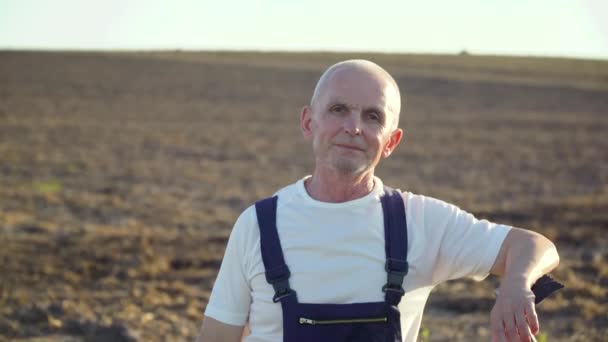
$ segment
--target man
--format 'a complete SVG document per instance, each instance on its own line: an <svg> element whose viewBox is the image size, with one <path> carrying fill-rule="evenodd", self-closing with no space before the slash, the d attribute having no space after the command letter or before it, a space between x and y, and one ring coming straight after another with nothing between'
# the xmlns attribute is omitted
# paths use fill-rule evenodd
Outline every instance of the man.
<svg viewBox="0 0 608 342"><path fill-rule="evenodd" d="M267 274L272 258L264 258L262 254L269 249L265 233L261 236L262 220L260 208L252 206L243 212L234 226L217 279L207 307L199 341L240 341L246 323L251 332L246 341L282 341L284 333L286 339L297 340L312 320L300 316L300 327L282 319L291 306L315 304L322 308L348 307L357 303L381 303L388 297L387 280L384 227L387 213L383 214L385 190L381 180L373 175L380 159L389 157L402 140L403 132L398 126L401 100L397 84L387 72L373 62L351 59L332 66L320 77L310 104L302 109L300 123L304 137L312 143L315 162L313 174L277 192L276 227L279 255L289 269L287 291L280 292ZM405 208L407 239L402 244L407 250L406 274L399 279L406 294L398 302L397 322L392 323L400 332L388 332L390 340L416 341L426 298L434 286L444 281L467 276L481 280L491 273L503 277L491 316L492 338L497 341L530 341L539 330L531 286L537 279L557 266L559 259L555 246L546 238L534 232L478 220L453 205L432 198L398 191ZM364 333L373 332L381 323L367 323ZM319 323L311 332L334 327L320 328ZM332 320L342 325L345 320Z"/></svg>

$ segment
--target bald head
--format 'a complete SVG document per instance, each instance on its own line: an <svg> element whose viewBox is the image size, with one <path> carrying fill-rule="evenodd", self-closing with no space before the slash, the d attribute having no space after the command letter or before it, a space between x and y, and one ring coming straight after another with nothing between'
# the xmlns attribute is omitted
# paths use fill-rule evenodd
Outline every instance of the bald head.
<svg viewBox="0 0 608 342"><path fill-rule="evenodd" d="M399 89L397 83L389 73L377 64L367 60L355 59L357 60L348 60L337 63L329 67L322 75L316 85L310 104L312 108L316 108L329 87L334 83L336 79L342 75L357 76L357 80L363 82L371 81L378 82L382 88L382 91L386 97L386 101L394 119L392 125L392 129L396 129L398 125L401 102Z"/></svg>

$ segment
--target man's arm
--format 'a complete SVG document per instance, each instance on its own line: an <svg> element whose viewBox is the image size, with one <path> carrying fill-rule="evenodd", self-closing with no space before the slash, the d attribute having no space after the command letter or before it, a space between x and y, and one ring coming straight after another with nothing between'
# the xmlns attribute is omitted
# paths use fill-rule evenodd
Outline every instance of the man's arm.
<svg viewBox="0 0 608 342"><path fill-rule="evenodd" d="M237 342L241 341L243 334L244 330L244 326L236 326L223 323L210 317L204 317L203 323L200 334L196 340L196 342Z"/></svg>
<svg viewBox="0 0 608 342"><path fill-rule="evenodd" d="M246 327L252 299L250 285L248 278L249 260L250 262L249 251L256 240L255 235L258 231L256 224L255 208L251 206L242 213L237 220L229 237L220 268L205 310L205 314L200 333L196 341L212 342L217 341L240 341Z"/></svg>
<svg viewBox="0 0 608 342"><path fill-rule="evenodd" d="M536 335L539 331L539 324L535 309L534 298L531 288L538 278L555 268L559 263L559 258L556 248L552 242L540 234L530 231L512 227L501 246L498 256L492 268L491 273L502 277L496 301L491 313L491 327L493 341L532 341L532 334Z"/></svg>

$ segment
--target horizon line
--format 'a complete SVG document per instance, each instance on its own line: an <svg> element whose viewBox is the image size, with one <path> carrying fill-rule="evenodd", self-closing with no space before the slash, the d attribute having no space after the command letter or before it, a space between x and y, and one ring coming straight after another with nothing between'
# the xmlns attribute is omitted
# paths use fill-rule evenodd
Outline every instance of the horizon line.
<svg viewBox="0 0 608 342"><path fill-rule="evenodd" d="M14 47L0 46L0 52L37 52L96 53L129 53L148 52L152 53L157 52L212 53L248 53L271 54L339 54L402 55L457 56L501 57L516 58L535 58L579 60L604 62L608 62L608 56L582 56L574 55L510 53L476 52L466 49L457 52L437 51L433 52L411 51L383 51L361 50L304 49L275 49L261 48L257 49L241 48L129 48L85 48L63 47L59 48L41 47Z"/></svg>

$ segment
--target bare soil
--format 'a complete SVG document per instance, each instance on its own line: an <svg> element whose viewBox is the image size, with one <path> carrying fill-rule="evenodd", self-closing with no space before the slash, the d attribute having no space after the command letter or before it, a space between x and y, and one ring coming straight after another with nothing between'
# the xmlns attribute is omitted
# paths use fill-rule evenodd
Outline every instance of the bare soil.
<svg viewBox="0 0 608 342"><path fill-rule="evenodd" d="M0 341L192 341L196 336L233 222L244 207L311 172L311 151L298 130L299 109L307 102L318 76L327 65L345 58L362 57L376 61L394 74L404 94L401 124L405 131L405 143L379 167L379 174L390 186L447 200L483 218L535 230L554 240L563 260L554 274L567 288L538 306L542 330L550 341L600 341L608 335L608 138L608 61L495 57L402 55L156 52L152 53L77 53L0 51ZM430 340L489 340L489 319L496 279L479 283L463 280L441 284L431 296L422 324Z"/></svg>

